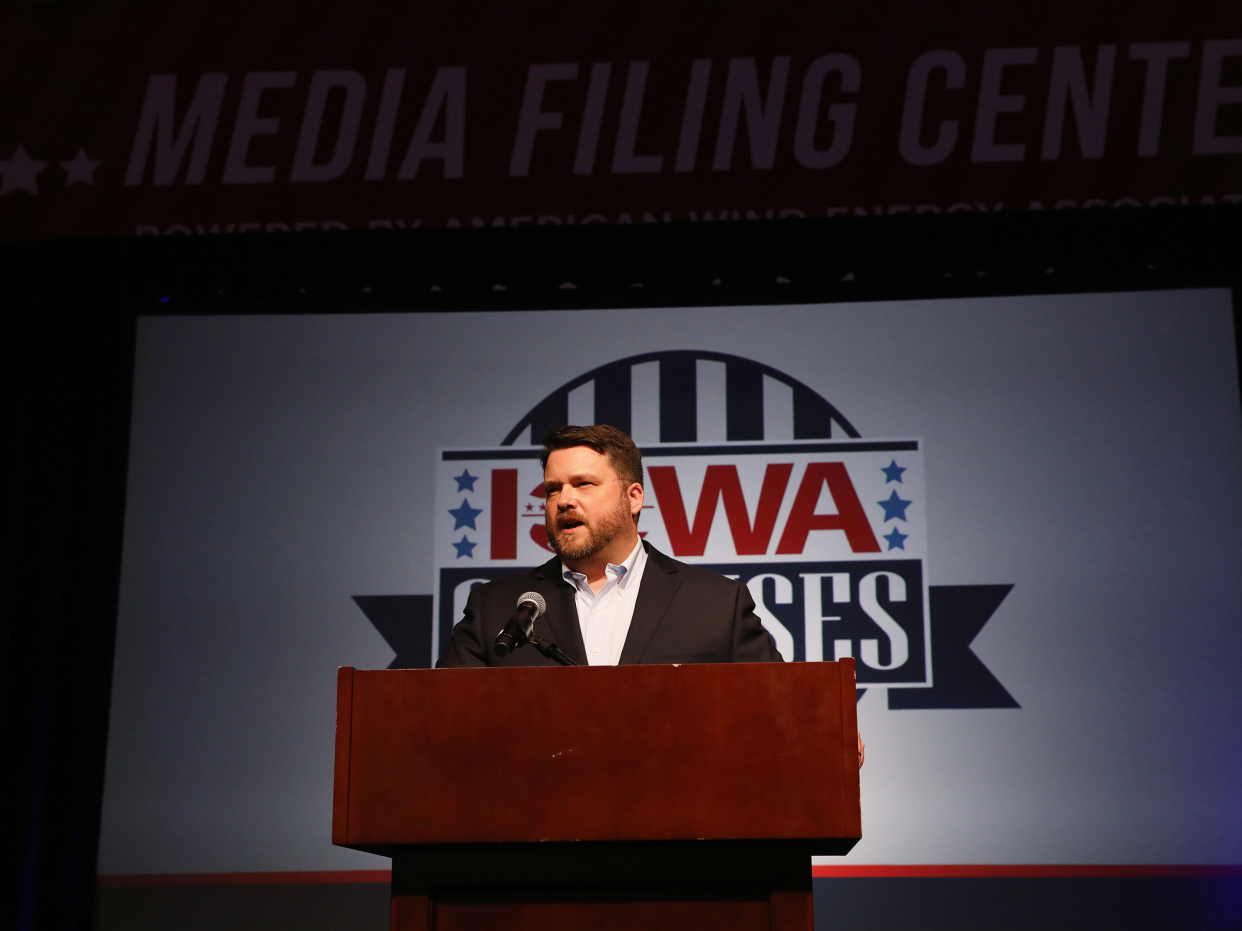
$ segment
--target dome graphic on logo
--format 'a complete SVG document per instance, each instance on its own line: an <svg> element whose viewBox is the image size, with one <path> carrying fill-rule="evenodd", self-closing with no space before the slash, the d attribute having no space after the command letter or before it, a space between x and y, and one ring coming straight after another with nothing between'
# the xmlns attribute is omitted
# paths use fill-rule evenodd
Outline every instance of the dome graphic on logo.
<svg viewBox="0 0 1242 931"><path fill-rule="evenodd" d="M734 355L700 350L671 350L631 356L599 366L562 385L534 406L505 437L501 445L539 445L547 431L566 424L609 424L631 434L637 443L698 443L728 441L801 440L860 437L859 432L833 405L804 383L765 364Z"/></svg>

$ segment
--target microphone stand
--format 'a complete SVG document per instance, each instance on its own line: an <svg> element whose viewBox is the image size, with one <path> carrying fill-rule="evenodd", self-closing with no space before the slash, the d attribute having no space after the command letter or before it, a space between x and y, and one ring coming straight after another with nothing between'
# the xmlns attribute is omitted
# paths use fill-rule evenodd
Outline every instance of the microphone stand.
<svg viewBox="0 0 1242 931"><path fill-rule="evenodd" d="M576 662L561 650L556 643L550 641L532 632L527 638L544 656L553 660L563 666L580 666Z"/></svg>

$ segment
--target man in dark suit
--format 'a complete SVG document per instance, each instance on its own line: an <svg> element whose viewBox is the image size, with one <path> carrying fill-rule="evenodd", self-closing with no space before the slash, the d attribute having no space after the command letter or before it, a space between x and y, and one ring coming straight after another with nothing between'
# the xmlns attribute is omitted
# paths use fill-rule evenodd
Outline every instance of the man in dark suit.
<svg viewBox="0 0 1242 931"><path fill-rule="evenodd" d="M512 616L519 595L533 590L544 597L548 610L535 621L535 633L554 642L578 664L779 662L782 658L755 613L755 605L745 585L705 569L675 561L639 539L637 527L644 499L641 454L628 435L610 426L566 427L550 432L541 459L545 469L546 521L549 543L558 555L538 569L476 587L436 666L545 665L554 662L529 646L498 657L494 639Z"/></svg>
<svg viewBox="0 0 1242 931"><path fill-rule="evenodd" d="M639 539L637 528L644 498L641 454L629 436L612 426L566 426L548 433L541 459L545 471L546 523L549 544L558 555L533 571L481 585L471 592L462 618L437 662L437 668L512 665L554 665L554 661L530 646L515 650L502 657L495 652L495 639L511 617L521 595L531 590L542 594L548 610L535 620L534 633L554 643L579 665L671 663L781 662L774 642L755 614L755 605L745 585L710 571L673 560ZM865 749L859 733L857 754L862 767Z"/></svg>

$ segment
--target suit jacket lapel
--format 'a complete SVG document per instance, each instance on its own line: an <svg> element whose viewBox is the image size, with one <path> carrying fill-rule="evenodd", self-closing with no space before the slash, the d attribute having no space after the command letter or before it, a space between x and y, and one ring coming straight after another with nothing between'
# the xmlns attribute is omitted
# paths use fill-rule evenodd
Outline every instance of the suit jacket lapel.
<svg viewBox="0 0 1242 931"><path fill-rule="evenodd" d="M573 588L560 576L561 562L559 557L555 557L536 570L537 581L534 589L544 596L547 603L547 613L540 619L546 621L552 639L564 652L581 665L588 664Z"/></svg>
<svg viewBox="0 0 1242 931"><path fill-rule="evenodd" d="M644 542L648 556L627 637L618 664L638 664L661 622L680 584L677 567L664 557L660 552Z"/></svg>

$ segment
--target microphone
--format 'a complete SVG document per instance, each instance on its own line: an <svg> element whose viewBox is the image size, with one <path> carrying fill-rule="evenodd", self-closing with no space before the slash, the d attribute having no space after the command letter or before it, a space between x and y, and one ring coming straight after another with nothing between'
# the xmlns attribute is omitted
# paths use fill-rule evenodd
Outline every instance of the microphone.
<svg viewBox="0 0 1242 931"><path fill-rule="evenodd" d="M502 631L497 635L494 646L497 655L503 657L530 640L533 634L534 621L546 612L546 602L538 592L526 592L519 597L514 613Z"/></svg>

